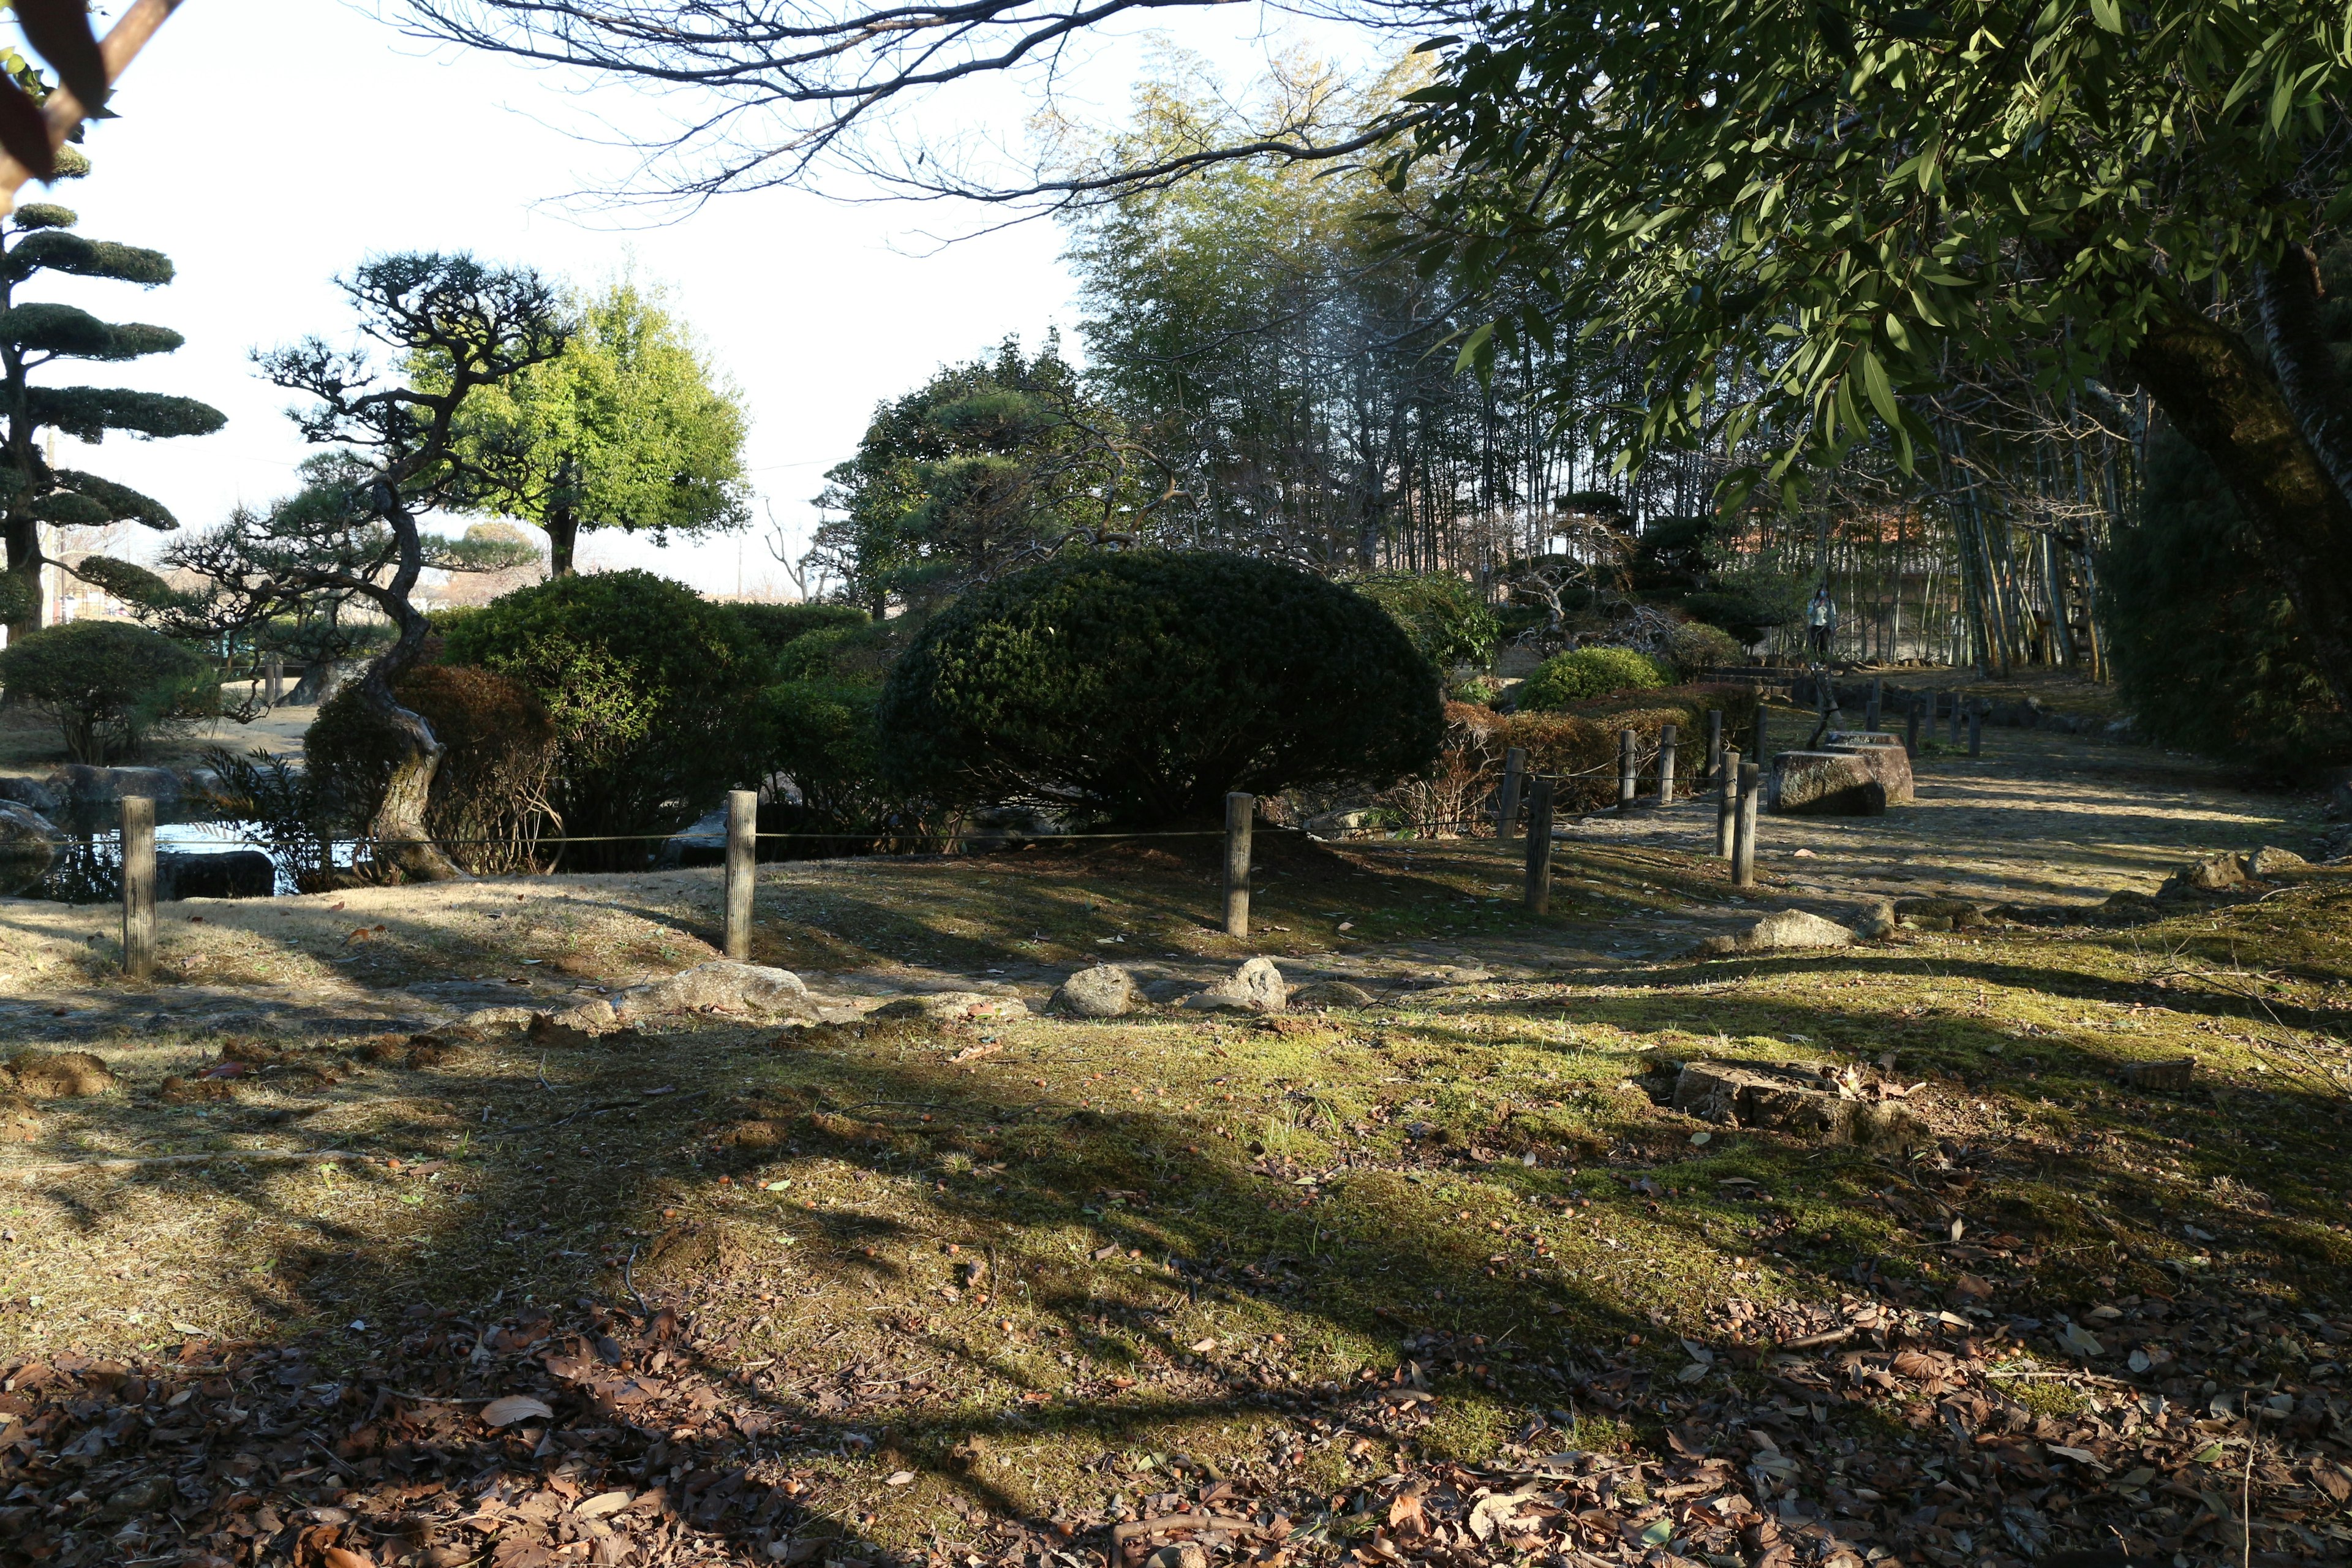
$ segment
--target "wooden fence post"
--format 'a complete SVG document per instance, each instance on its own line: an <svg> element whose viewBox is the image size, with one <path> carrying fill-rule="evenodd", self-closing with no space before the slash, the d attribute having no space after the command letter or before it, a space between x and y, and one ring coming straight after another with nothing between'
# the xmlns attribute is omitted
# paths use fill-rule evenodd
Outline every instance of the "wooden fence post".
<svg viewBox="0 0 2352 1568"><path fill-rule="evenodd" d="M1970 705L1969 719L1969 755L1973 758L1980 755L1983 724L1986 713L1986 704L1981 700Z"/></svg>
<svg viewBox="0 0 2352 1568"><path fill-rule="evenodd" d="M1737 812L1733 861L1733 884L1744 889L1754 886L1754 865L1760 792L1761 770L1756 763L1742 763L1739 775L1739 796Z"/></svg>
<svg viewBox="0 0 2352 1568"><path fill-rule="evenodd" d="M1549 776L1537 776L1530 784L1528 807L1528 838L1525 853L1525 907L1529 913L1549 913L1554 795L1554 781Z"/></svg>
<svg viewBox="0 0 2352 1568"><path fill-rule="evenodd" d="M1630 809L1635 803L1638 786L1638 735L1633 728L1621 729L1619 753L1619 810Z"/></svg>
<svg viewBox="0 0 2352 1568"><path fill-rule="evenodd" d="M1678 726L1669 723L1662 726L1659 743L1658 805L1662 808L1672 805L1675 790Z"/></svg>
<svg viewBox="0 0 2352 1568"><path fill-rule="evenodd" d="M1768 726L1769 710L1759 700L1755 712L1753 742L1755 763L1760 766L1769 766L1771 753L1768 740Z"/></svg>
<svg viewBox="0 0 2352 1568"><path fill-rule="evenodd" d="M268 658L267 664L267 704L273 709L280 703L283 694L283 656L273 654Z"/></svg>
<svg viewBox="0 0 2352 1568"><path fill-rule="evenodd" d="M121 881L123 903L123 969L126 978L138 982L152 980L157 931L154 804L152 798L127 795L121 799Z"/></svg>
<svg viewBox="0 0 2352 1568"><path fill-rule="evenodd" d="M729 794L725 863L724 951L728 959L747 963L751 957L756 865L757 791L735 790Z"/></svg>
<svg viewBox="0 0 2352 1568"><path fill-rule="evenodd" d="M1727 749L1723 753L1718 773L1719 794L1716 854L1720 858L1730 858L1734 847L1735 818L1738 802L1740 755L1737 749Z"/></svg>
<svg viewBox="0 0 2352 1568"><path fill-rule="evenodd" d="M1226 935L1244 940L1249 936L1250 877L1255 798L1251 794L1234 792L1225 796L1225 847L1223 875L1223 928Z"/></svg>
<svg viewBox="0 0 2352 1568"><path fill-rule="evenodd" d="M1906 724L1906 750L1907 755L1916 758L1919 752L1921 723L1921 709L1925 699L1915 697L1910 703Z"/></svg>
<svg viewBox="0 0 2352 1568"><path fill-rule="evenodd" d="M1724 750L1723 738L1723 714L1721 709L1710 709L1708 712L1706 777L1710 780L1718 778L1723 763Z"/></svg>
<svg viewBox="0 0 2352 1568"><path fill-rule="evenodd" d="M1496 805L1496 835L1499 839L1507 840L1517 836L1518 813L1525 776L1527 752L1524 748L1513 747L1507 751L1504 775Z"/></svg>
<svg viewBox="0 0 2352 1568"><path fill-rule="evenodd" d="M1874 677L1865 707L1864 726L1865 731L1874 732L1878 731L1883 706L1884 677Z"/></svg>
<svg viewBox="0 0 2352 1568"><path fill-rule="evenodd" d="M1949 692L1948 739L1950 744L1958 745L1961 737L1963 701L1959 689L1954 689Z"/></svg>

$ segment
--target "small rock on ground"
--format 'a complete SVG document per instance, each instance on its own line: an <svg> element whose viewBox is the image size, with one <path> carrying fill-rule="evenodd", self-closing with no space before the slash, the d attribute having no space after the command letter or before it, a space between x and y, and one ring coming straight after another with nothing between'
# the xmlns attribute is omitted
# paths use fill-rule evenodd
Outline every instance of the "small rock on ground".
<svg viewBox="0 0 2352 1568"><path fill-rule="evenodd" d="M1027 1017L1028 1006L1019 998L971 991L951 991L904 996L876 1008L870 1016L880 1019L921 1018L942 1022L980 1021Z"/></svg>
<svg viewBox="0 0 2352 1568"><path fill-rule="evenodd" d="M1287 987L1276 965L1269 959L1261 957L1249 960L1230 975L1184 999L1185 1007L1207 1010L1228 1010L1269 1014L1284 1011L1287 1002Z"/></svg>
<svg viewBox="0 0 2352 1568"><path fill-rule="evenodd" d="M1766 914L1743 934L1708 938L1696 949L1700 955L1717 955L1732 952L1832 948L1850 945L1855 941L1856 931L1828 920L1797 909Z"/></svg>
<svg viewBox="0 0 2352 1568"><path fill-rule="evenodd" d="M1050 1005L1055 1011L1080 1017L1118 1017L1130 1013L1145 1000L1131 973L1117 965L1098 964L1071 974L1055 992Z"/></svg>
<svg viewBox="0 0 2352 1568"><path fill-rule="evenodd" d="M767 1015L806 1016L810 1011L807 988L798 976L786 970L724 960L703 963L652 984L628 988L610 1004L614 1020L624 1024L651 1016L705 1009Z"/></svg>

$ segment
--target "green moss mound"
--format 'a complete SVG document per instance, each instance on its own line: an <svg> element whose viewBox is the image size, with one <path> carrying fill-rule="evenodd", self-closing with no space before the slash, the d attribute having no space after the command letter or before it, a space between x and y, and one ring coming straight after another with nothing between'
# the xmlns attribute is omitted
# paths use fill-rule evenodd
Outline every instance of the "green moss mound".
<svg viewBox="0 0 2352 1568"><path fill-rule="evenodd" d="M1518 690L1517 705L1521 711L1559 711L1578 703L1625 691L1663 687L1668 684L1670 676L1650 656L1623 647L1586 647L1554 656L1538 668Z"/></svg>

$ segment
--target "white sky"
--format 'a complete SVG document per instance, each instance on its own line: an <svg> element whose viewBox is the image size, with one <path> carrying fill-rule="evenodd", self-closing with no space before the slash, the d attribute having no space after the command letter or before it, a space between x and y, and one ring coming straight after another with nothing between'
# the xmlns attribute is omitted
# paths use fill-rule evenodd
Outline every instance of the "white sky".
<svg viewBox="0 0 2352 1568"><path fill-rule="evenodd" d="M180 353L123 366L59 364L41 380L136 386L197 396L227 413L227 428L209 437L146 442L118 436L95 451L61 439L58 460L135 485L171 506L186 530L208 526L239 500L259 504L288 491L304 447L282 412L289 398L254 377L247 351L315 332L340 340L352 317L330 278L371 251L457 248L593 282L627 265L672 287L673 301L746 395L752 418L747 458L758 492L797 542L807 538L824 469L851 455L876 401L912 388L942 362L970 358L1013 332L1033 344L1055 324L1075 353L1075 317L1056 227L1034 222L938 250L924 235L986 222L974 209L841 202L785 191L727 197L666 226L643 214L584 212L564 198L625 174L631 154L565 133L599 114L619 128L656 126L656 107L624 89L582 97L562 79L502 58L421 47L371 14L319 0L189 0L126 73L113 104L122 118L89 128L90 178L23 195L74 207L86 235L163 249L177 263L177 282L149 293L120 284L40 277L26 297L70 300L107 319L152 321L186 334ZM713 593L791 589L761 542L765 516L751 534L663 550L606 533L583 537L583 565L646 565ZM1262 13L1240 5L1158 17L1181 43L1250 76ZM926 132L1019 138L1026 106L1017 92L995 88L934 110ZM1102 43L1076 82L1099 112L1115 116L1142 58L1136 36ZM140 531L127 552L149 559L161 537Z"/></svg>

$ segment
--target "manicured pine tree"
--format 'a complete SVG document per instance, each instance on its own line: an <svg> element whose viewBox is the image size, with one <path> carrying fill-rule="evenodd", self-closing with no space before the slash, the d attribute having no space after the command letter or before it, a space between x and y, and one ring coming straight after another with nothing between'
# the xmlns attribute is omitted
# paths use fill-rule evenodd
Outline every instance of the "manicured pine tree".
<svg viewBox="0 0 2352 1568"><path fill-rule="evenodd" d="M73 234L77 215L60 205L38 203L19 206L0 227L0 413L5 419L5 448L0 448L0 536L5 536L5 574L0 577L0 618L13 641L37 628L43 553L37 525L98 526L130 521L163 531L178 527L171 512L154 499L92 473L50 466L40 436L50 429L95 444L110 431L152 437L210 434L225 425L225 415L203 402L171 395L98 385L35 385L33 374L58 361L121 362L174 351L185 341L168 328L135 322L111 323L68 304L17 299L18 291L44 272L110 279L153 288L172 281L173 264L161 252ZM110 592L151 593L158 584L142 569L99 558L83 563L75 574ZM89 162L69 145L59 153L59 178L86 174Z"/></svg>

